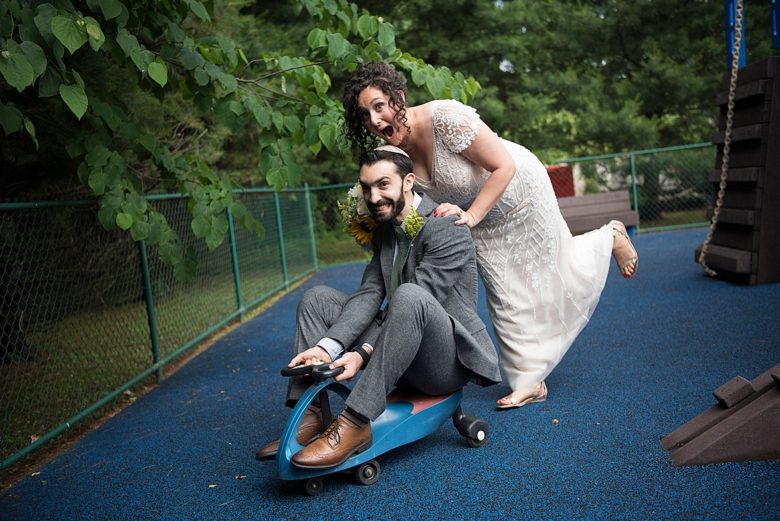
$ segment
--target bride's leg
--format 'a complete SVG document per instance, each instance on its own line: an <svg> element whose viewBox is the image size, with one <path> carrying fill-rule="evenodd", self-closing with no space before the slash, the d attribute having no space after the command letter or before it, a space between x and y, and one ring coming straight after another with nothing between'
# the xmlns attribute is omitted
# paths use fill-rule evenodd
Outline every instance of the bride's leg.
<svg viewBox="0 0 780 521"><path fill-rule="evenodd" d="M528 388L514 390L510 395L497 400L496 405L497 409L504 409L521 407L527 404L541 402L545 401L547 397L547 390L544 380L538 385Z"/></svg>
<svg viewBox="0 0 780 521"><path fill-rule="evenodd" d="M613 231L613 236L614 240L612 254L624 278L630 278L636 273L638 265L638 256L628 235L624 223L614 220L609 223Z"/></svg>

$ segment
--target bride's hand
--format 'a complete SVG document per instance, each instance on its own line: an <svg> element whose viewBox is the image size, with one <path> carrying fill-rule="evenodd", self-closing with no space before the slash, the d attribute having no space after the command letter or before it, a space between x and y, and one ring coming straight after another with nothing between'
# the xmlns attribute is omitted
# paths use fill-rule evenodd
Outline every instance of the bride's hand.
<svg viewBox="0 0 780 521"><path fill-rule="evenodd" d="M456 225L466 225L470 228L474 227L477 223L477 222L473 215L468 211L464 210L458 206L448 203L442 203L434 210L434 217L445 217L451 215L455 215L459 218L453 223Z"/></svg>

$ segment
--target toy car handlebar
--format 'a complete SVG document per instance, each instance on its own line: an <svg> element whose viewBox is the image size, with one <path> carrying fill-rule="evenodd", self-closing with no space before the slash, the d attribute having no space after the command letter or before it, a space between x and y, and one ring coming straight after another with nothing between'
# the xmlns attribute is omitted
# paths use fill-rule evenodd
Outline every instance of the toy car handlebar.
<svg viewBox="0 0 780 521"><path fill-rule="evenodd" d="M328 363L321 364L299 365L291 368L286 367L281 370L281 375L285 377L301 376L310 374L315 380L320 381L336 376L344 372L344 367L338 367L331 369Z"/></svg>

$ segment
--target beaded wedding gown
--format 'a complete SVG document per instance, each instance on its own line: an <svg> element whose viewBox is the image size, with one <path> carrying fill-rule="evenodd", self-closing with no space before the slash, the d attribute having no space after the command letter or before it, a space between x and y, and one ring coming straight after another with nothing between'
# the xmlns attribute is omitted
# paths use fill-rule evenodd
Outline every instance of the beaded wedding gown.
<svg viewBox="0 0 780 521"><path fill-rule="evenodd" d="M486 286L488 308L498 342L502 364L508 384L513 390L532 387L544 380L561 360L577 336L587 324L598 302L607 277L613 243L612 231L608 225L574 238L561 215L545 166L529 150L515 143L502 140L516 163L516 173L499 201L480 224L472 229L480 272ZM488 171L475 165L460 154L475 139L479 117L474 109L455 101L438 101L432 112L434 151L430 183L417 180L417 187L439 202L449 202L467 210L489 175Z"/></svg>

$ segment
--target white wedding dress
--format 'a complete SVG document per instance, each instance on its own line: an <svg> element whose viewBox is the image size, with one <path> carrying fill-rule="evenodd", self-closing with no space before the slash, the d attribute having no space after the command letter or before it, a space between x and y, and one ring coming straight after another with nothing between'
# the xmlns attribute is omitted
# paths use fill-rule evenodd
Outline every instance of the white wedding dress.
<svg viewBox="0 0 780 521"><path fill-rule="evenodd" d="M587 324L598 302L607 277L613 243L612 231L608 225L585 234L573 237L560 212L552 186L545 168L535 155L520 145L502 140L517 166L514 177L501 198L481 223L472 229L480 271L487 290L488 308L499 345L502 365L508 384L513 390L532 387L544 380L561 360L577 336ZM479 117L474 109L455 101L438 101L432 112L434 151L430 183L417 180L417 187L439 202L449 202L467 210L489 175L488 171L472 163L460 154L475 139Z"/></svg>

